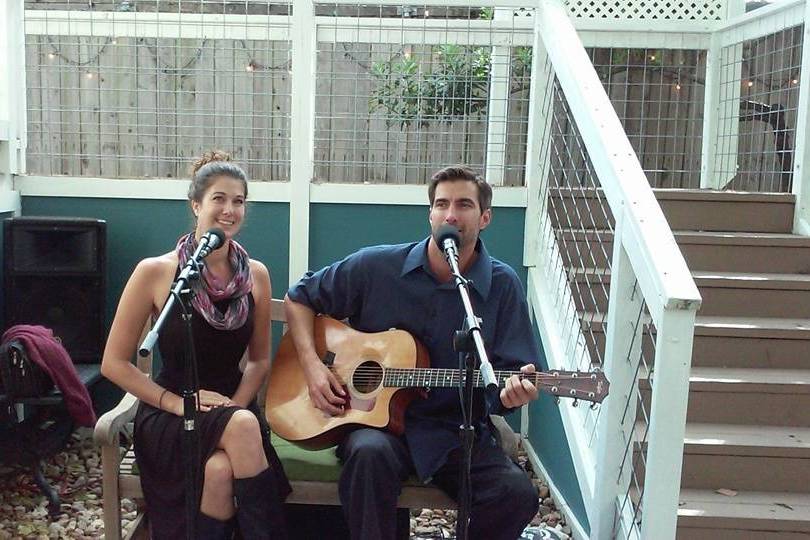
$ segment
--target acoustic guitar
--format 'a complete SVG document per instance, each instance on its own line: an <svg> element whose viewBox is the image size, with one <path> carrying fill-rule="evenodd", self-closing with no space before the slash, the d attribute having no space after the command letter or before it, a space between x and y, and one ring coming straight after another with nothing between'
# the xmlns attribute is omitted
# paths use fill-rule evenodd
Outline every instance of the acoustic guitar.
<svg viewBox="0 0 810 540"><path fill-rule="evenodd" d="M266 417L273 431L283 438L307 449L321 449L336 445L348 431L362 427L386 428L396 434L403 433L405 408L415 397L425 396L426 388L457 387L459 382L459 370L431 368L426 348L405 330L390 330L377 333L361 333L329 317L315 317L314 332L317 354L342 384L348 398L343 415L332 416L316 408L309 398L307 383L289 331L283 338L272 366L266 396ZM530 380L540 391L557 396L598 403L608 395L609 384L602 372L555 371L527 374L511 371L495 371L497 381L502 388L511 375ZM481 373L475 370L474 386L483 387Z"/></svg>

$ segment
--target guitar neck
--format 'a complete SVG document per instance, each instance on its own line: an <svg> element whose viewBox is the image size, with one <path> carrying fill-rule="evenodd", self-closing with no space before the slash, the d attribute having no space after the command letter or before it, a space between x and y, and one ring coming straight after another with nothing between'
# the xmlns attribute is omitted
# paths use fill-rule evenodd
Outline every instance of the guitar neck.
<svg viewBox="0 0 810 540"><path fill-rule="evenodd" d="M422 368L412 369L390 368L385 371L383 386L388 387L430 387L434 388L455 387L459 386L460 376L459 369ZM558 378L548 373L536 372L538 373L525 374L519 371L500 371L494 371L496 381L501 388L505 386L506 382L511 376L516 375L522 379L527 379L537 386L549 384L553 384ZM475 369L473 377L473 387L484 387L482 373Z"/></svg>

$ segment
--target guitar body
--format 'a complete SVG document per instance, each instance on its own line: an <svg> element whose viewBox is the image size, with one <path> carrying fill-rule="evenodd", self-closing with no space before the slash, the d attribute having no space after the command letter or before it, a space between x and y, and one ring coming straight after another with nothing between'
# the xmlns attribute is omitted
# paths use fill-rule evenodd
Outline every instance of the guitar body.
<svg viewBox="0 0 810 540"><path fill-rule="evenodd" d="M331 318L320 316L315 318L314 331L317 354L332 370L347 394L348 402L344 415L332 416L317 409L310 399L306 379L289 332L283 337L271 368L265 403L265 413L272 430L283 438L307 449L321 449L336 445L350 430L365 427L385 428L400 435L404 429L404 413L410 401L423 393L419 388L382 387L382 376L386 368L405 368L428 367L429 359L426 349L406 331L392 330L372 334L359 332Z"/></svg>

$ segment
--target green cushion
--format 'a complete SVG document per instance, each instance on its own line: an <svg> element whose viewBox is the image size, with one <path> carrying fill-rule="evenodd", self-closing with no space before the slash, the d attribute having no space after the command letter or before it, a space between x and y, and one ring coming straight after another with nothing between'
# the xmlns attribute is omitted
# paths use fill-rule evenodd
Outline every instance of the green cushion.
<svg viewBox="0 0 810 540"><path fill-rule="evenodd" d="M292 481L312 481L337 482L340 473L341 467L336 456L334 447L317 451L306 450L296 446L273 433L271 441L282 463L288 478Z"/></svg>
<svg viewBox="0 0 810 540"><path fill-rule="evenodd" d="M284 439L272 432L271 439L272 443L283 465L286 474L290 481L307 481L338 482L341 466L335 454L335 448L314 451L303 449ZM404 486L425 486L414 474L404 482Z"/></svg>

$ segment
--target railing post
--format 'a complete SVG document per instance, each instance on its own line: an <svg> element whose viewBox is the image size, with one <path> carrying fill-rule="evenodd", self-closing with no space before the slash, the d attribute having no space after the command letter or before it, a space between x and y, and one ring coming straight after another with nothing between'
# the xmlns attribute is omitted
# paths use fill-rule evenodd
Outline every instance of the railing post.
<svg viewBox="0 0 810 540"><path fill-rule="evenodd" d="M660 321L656 321L656 351L654 365L645 476L644 480L642 540L666 540L676 538L677 512L680 490L683 452L689 387L689 378L695 317L695 309L680 310L664 309Z"/></svg>
<svg viewBox="0 0 810 540"><path fill-rule="evenodd" d="M792 191L796 196L796 204L794 210L794 232L801 235L810 236L810 173L803 172L810 167L810 123L807 118L810 111L810 0L807 0L805 4L802 50L802 62L801 66L797 121L796 127Z"/></svg>
<svg viewBox="0 0 810 540"><path fill-rule="evenodd" d="M718 35L715 31L711 37L711 44L707 52L703 117L700 187L701 189L720 189L720 179L717 169L716 158L718 142L718 130L720 103L721 77L720 47Z"/></svg>
<svg viewBox="0 0 810 540"><path fill-rule="evenodd" d="M10 192L12 188L12 175L25 173L25 152L27 143L26 108L24 5L23 0L6 0L1 3L0 16L0 193Z"/></svg>
<svg viewBox="0 0 810 540"><path fill-rule="evenodd" d="M508 117L508 107L510 91L511 59L511 47L507 45L498 45L492 47L490 58L490 83L487 116L486 178L491 185L503 185ZM514 18L512 9L494 9L494 21L509 21Z"/></svg>
<svg viewBox="0 0 810 540"><path fill-rule="evenodd" d="M546 210L547 201L550 142L551 102L553 94L553 84L550 78L550 66L540 31L539 19L535 18L528 112L527 141L525 165L525 184L527 192L527 205L524 226L524 265L528 267L536 266L541 244L541 224L544 220L543 214Z"/></svg>
<svg viewBox="0 0 810 540"><path fill-rule="evenodd" d="M289 282L294 284L308 268L309 243L310 187L314 172L314 110L316 83L316 30L314 4L309 0L293 0L292 31L292 51L291 118L296 120L291 123L290 158L290 215Z"/></svg>
<svg viewBox="0 0 810 540"><path fill-rule="evenodd" d="M626 472L631 466L632 458L632 444L636 415L636 367L641 351L643 325L638 322L643 300L628 256L622 244L622 215L617 215L616 222L610 281L610 292L606 326L606 338L604 371L611 384L611 393L602 405L597 430L596 469L593 506L595 519L591 523L591 538L611 538L617 517L617 497L625 493L628 485L629 474L622 474L623 480L619 478L624 456ZM629 443L629 455L624 454Z"/></svg>

